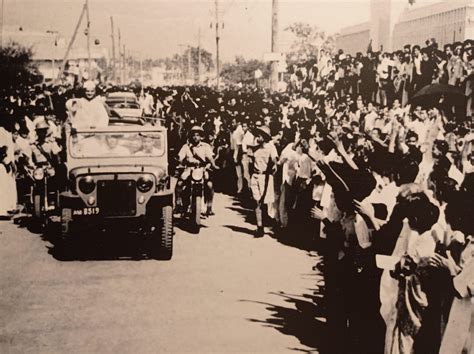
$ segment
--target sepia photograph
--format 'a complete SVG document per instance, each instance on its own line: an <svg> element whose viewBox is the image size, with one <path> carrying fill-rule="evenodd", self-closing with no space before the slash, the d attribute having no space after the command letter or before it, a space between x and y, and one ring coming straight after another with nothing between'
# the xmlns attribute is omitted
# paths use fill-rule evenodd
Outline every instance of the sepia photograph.
<svg viewBox="0 0 474 354"><path fill-rule="evenodd" d="M203 353L439 354L474 354L474 0L0 0L0 353L80 354Z"/></svg>

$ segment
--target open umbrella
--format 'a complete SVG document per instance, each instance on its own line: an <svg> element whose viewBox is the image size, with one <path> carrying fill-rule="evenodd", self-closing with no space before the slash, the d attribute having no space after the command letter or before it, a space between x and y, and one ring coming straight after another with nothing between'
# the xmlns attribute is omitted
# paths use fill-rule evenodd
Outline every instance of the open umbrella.
<svg viewBox="0 0 474 354"><path fill-rule="evenodd" d="M427 106L431 107L440 105L447 106L461 106L466 104L467 100L466 96L462 90L452 85L435 83L436 84L429 84L422 88L412 97L411 102L412 105L418 105Z"/></svg>

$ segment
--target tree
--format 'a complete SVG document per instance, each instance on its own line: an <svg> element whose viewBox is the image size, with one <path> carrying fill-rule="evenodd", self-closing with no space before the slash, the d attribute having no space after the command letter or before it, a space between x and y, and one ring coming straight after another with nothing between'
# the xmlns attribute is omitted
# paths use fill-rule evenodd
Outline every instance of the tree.
<svg viewBox="0 0 474 354"><path fill-rule="evenodd" d="M316 26L313 26L309 24L300 22L296 22L284 29L293 34L294 38L290 51L287 54L287 60L289 63L302 60L307 60L317 58L320 51L323 50L333 53L335 49L335 36L327 35L323 30Z"/></svg>
<svg viewBox="0 0 474 354"><path fill-rule="evenodd" d="M211 53L201 48L199 51L197 47L188 47L182 56L181 56L184 68L184 73L185 77L190 78L197 78L199 71L201 74L211 72L214 67L214 62L213 57ZM201 67L199 70L199 54L200 56L200 63ZM189 60L191 54L191 61L189 66Z"/></svg>
<svg viewBox="0 0 474 354"><path fill-rule="evenodd" d="M214 68L213 54L202 48L198 49L197 47L189 47L181 54L175 54L171 57L161 58L153 61L153 66L161 66L168 70L178 70L182 72L183 76L189 79L196 79L200 69L201 74L205 74L211 72ZM200 56L200 68L199 70L199 54ZM189 63L189 58L191 55L191 60Z"/></svg>
<svg viewBox="0 0 474 354"><path fill-rule="evenodd" d="M270 74L270 64L254 59L246 60L241 56L237 56L233 63L225 63L222 68L221 73L222 78L233 83L251 83L255 81L255 71L258 69L262 71L262 79L268 78Z"/></svg>
<svg viewBox="0 0 474 354"><path fill-rule="evenodd" d="M22 86L32 85L41 82L41 77L37 69L33 64L31 60L33 54L31 48L27 48L15 42L11 42L0 49L0 77L2 78L0 81L0 90L5 91L13 90Z"/></svg>

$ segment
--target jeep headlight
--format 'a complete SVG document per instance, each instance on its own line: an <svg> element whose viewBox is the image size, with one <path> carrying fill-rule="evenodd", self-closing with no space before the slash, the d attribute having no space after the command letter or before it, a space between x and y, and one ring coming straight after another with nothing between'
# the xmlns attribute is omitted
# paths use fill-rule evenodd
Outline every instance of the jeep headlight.
<svg viewBox="0 0 474 354"><path fill-rule="evenodd" d="M35 180L42 180L44 177L44 172L43 168L36 168L34 171L33 176Z"/></svg>
<svg viewBox="0 0 474 354"><path fill-rule="evenodd" d="M154 183L153 176L149 175L150 174L146 174L141 176L140 176L138 180L137 181L137 188L140 192L145 193L151 190L154 185Z"/></svg>
<svg viewBox="0 0 474 354"><path fill-rule="evenodd" d="M93 192L96 184L92 176L81 177L78 183L79 189L82 193L87 194L89 194Z"/></svg>

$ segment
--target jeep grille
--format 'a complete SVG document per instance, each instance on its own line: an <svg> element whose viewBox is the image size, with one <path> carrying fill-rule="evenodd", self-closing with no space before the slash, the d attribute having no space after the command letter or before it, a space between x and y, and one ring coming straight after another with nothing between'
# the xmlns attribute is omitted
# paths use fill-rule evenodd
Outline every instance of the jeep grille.
<svg viewBox="0 0 474 354"><path fill-rule="evenodd" d="M98 182L97 191L97 202L102 215L107 216L134 216L136 213L136 181L132 180L103 180Z"/></svg>

